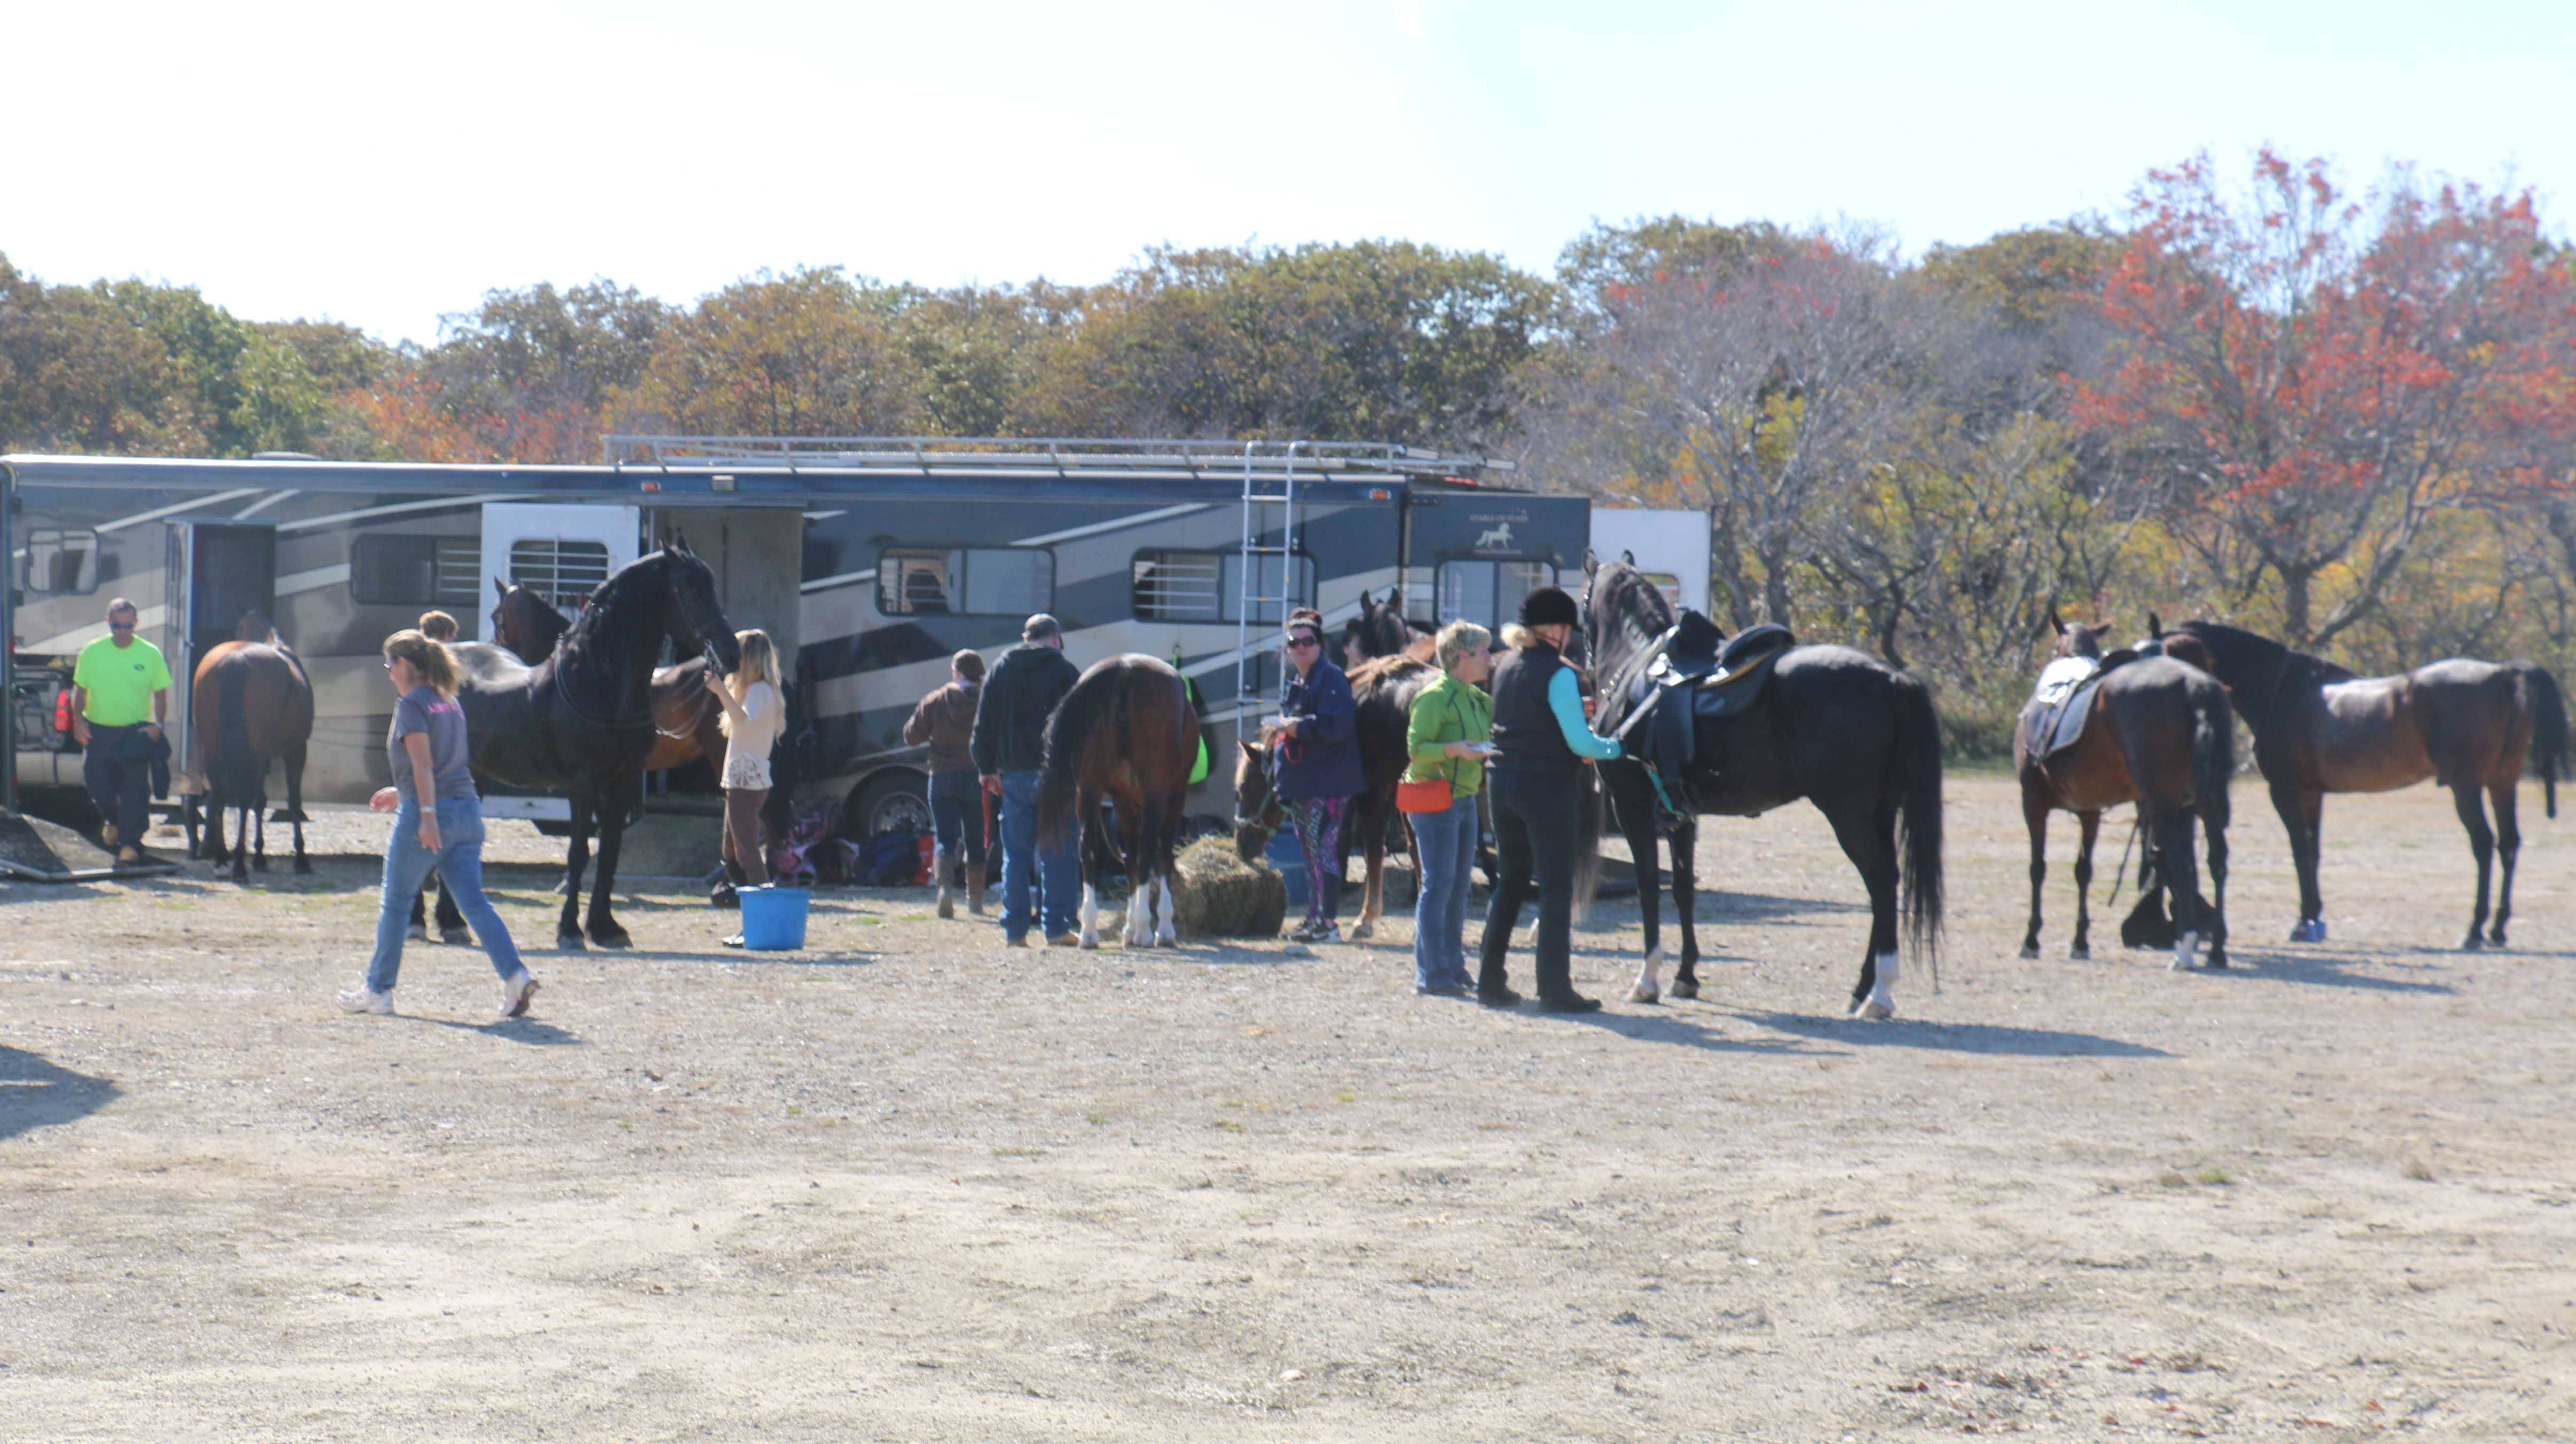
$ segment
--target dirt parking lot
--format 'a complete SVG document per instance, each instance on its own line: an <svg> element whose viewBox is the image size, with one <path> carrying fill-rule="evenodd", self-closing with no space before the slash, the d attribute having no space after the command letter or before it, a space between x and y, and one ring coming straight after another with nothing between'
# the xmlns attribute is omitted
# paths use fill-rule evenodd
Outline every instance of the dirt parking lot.
<svg viewBox="0 0 2576 1444"><path fill-rule="evenodd" d="M1622 1002L1638 948L1633 905L1607 906L1578 940L1577 982L1610 1006L1576 1020L1412 996L1406 921L1375 945L1002 952L992 926L935 922L921 892L825 893L804 954L743 956L712 945L726 924L674 885L624 904L636 952L531 955L545 986L532 1020L494 1023L495 982L479 950L412 946L394 1019L340 1016L375 909L368 826L341 825L316 878L0 888L0 1439L1825 1439L2025 1431L2042 1438L2576 1438L2576 967L2576 819L2541 821L2535 784L2511 951L2459 953L2471 869L2446 795L2427 789L2327 805L2329 944L2279 943L2294 910L2285 843L2256 786L2238 787L2235 970L2177 976L2144 952L2068 961L2070 820L2057 826L2045 959L2018 961L2025 846L2009 781L1968 775L1949 784L1952 912L1940 994L1910 970L1894 1024L1840 1019L1866 930L1856 882L1808 808L1705 829L1706 997L1651 1007ZM505 915L524 944L551 938L550 875L534 861L497 864Z"/></svg>

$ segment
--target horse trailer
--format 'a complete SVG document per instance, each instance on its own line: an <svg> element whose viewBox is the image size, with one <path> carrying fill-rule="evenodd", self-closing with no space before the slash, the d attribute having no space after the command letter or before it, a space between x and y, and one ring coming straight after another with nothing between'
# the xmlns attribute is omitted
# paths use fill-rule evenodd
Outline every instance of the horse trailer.
<svg viewBox="0 0 2576 1444"><path fill-rule="evenodd" d="M1336 628L1370 594L1400 593L1408 616L1498 624L1540 583L1578 580L1590 530L1587 502L1484 485L1505 464L1387 445L832 439L613 438L597 467L343 463L288 457L219 461L33 456L0 457L0 532L8 554L6 687L15 737L11 786L79 786L80 766L64 703L72 657L104 628L109 599L127 597L172 666L174 748L187 757L187 676L255 608L307 662L318 704L303 793L314 802L358 803L387 781L384 745L391 700L378 663L381 641L434 607L455 615L467 640L489 638L495 579L535 588L569 613L612 571L676 536L712 566L732 624L768 630L797 689L804 770L797 800L844 799L853 832L926 817L923 754L899 736L916 700L943 683L958 649L999 655L1031 612L1057 614L1077 664L1134 651L1174 660L1197 686L1219 763L1278 692L1278 626L1288 605L1312 605ZM701 811L713 803L713 779L660 776L646 804ZM562 798L493 796L488 812L546 821L568 815ZM1224 765L1192 795L1193 812L1230 813Z"/></svg>

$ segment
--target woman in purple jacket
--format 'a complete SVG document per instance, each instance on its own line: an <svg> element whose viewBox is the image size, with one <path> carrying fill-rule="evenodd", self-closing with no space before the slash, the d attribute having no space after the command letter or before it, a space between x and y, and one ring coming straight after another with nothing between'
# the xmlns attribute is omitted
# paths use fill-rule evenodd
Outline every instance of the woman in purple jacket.
<svg viewBox="0 0 2576 1444"><path fill-rule="evenodd" d="M1291 937L1300 942L1340 941L1337 914L1343 867L1340 834L1347 803L1365 788L1365 776L1356 739L1356 707L1349 683L1343 671L1324 655L1320 616L1302 609L1291 614L1286 631L1286 653L1290 669L1274 744L1276 794L1289 810L1304 859L1308 882L1307 917Z"/></svg>

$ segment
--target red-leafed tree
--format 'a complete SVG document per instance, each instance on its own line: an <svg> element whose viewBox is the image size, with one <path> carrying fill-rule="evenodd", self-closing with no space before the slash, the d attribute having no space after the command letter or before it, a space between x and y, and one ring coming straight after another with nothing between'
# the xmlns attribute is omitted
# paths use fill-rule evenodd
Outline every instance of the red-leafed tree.
<svg viewBox="0 0 2576 1444"><path fill-rule="evenodd" d="M2079 394L2077 416L2166 489L2171 524L2225 586L2250 595L2268 573L2278 579L2282 628L2300 645L2325 642L2367 616L2404 566L2433 511L2474 501L2515 462L2493 444L2536 397L2559 395L2570 368L2572 290L2566 262L2541 236L2531 198L2450 183L2426 189L2401 173L2377 193L2355 198L2340 192L2321 161L2297 165L2264 151L2246 192L2229 194L2205 156L2151 176L2134 199L2132 242L2103 287L2103 313L2116 332L2109 370Z"/></svg>

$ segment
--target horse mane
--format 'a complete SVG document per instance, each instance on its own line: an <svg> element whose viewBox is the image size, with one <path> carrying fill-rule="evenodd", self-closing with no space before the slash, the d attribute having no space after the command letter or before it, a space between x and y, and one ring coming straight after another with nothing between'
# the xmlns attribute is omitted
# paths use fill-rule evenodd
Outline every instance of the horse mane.
<svg viewBox="0 0 2576 1444"><path fill-rule="evenodd" d="M619 569L594 592L559 642L552 658L556 683L578 705L612 717L622 709L621 688L630 688L640 696L650 687L650 667L632 676L621 676L613 661L637 643L636 633L642 628L658 641L661 623L656 604L677 554L659 549Z"/></svg>
<svg viewBox="0 0 2576 1444"><path fill-rule="evenodd" d="M1393 675L1400 675L1410 668L1418 668L1430 671L1438 670L1432 665L1398 653L1369 659L1347 672L1347 678L1355 694Z"/></svg>
<svg viewBox="0 0 2576 1444"><path fill-rule="evenodd" d="M2352 680L2359 675L2342 665L2313 654L2296 651L2284 643L2248 630L2206 620L2191 620L2176 627L2201 639L2215 657L2222 647L2234 650L2240 658L2248 657L2281 666L2284 680L2294 675L2312 677L2320 684Z"/></svg>
<svg viewBox="0 0 2576 1444"><path fill-rule="evenodd" d="M1630 662L1675 627L1675 614L1665 594L1640 572L1617 560L1596 566L1586 588L1584 638L1596 688L1601 698L1598 726L1609 726L1620 720L1625 688L1617 686Z"/></svg>

